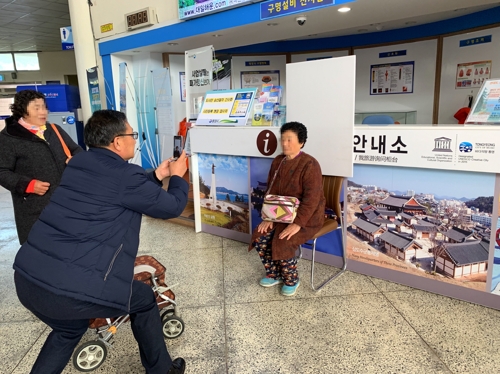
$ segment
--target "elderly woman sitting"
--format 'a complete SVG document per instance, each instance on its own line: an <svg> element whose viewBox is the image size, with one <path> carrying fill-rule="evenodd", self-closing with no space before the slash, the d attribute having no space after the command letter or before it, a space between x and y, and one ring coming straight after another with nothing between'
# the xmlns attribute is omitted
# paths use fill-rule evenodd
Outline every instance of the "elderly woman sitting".
<svg viewBox="0 0 500 374"><path fill-rule="evenodd" d="M281 142L283 153L275 158L271 166L268 177L267 185L271 187L267 194L297 197L301 201L294 222L289 224L264 221L254 230L249 250L256 249L264 265L267 276L260 280L260 286L269 287L284 283L280 293L285 296L291 296L295 294L300 284L297 268L297 259L295 254L299 245L304 243L315 235L322 226L324 221L325 201L322 185L322 172L317 159L301 151L307 139L307 128L299 122L289 122L281 127ZM275 175L275 181L271 183Z"/></svg>

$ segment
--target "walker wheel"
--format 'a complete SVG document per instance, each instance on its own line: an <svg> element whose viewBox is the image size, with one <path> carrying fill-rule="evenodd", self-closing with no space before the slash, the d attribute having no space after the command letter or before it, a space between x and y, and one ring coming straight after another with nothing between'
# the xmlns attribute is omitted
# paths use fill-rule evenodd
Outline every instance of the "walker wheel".
<svg viewBox="0 0 500 374"><path fill-rule="evenodd" d="M79 371L84 372L89 372L94 370L98 368L105 361L107 354L107 347L102 341L97 340L87 342L79 346L75 351L73 355L73 364L75 368Z"/></svg>
<svg viewBox="0 0 500 374"><path fill-rule="evenodd" d="M184 329L184 324L183 320L179 317L172 315L167 317L162 321L163 334L165 338L169 339L173 339L179 337L183 333Z"/></svg>
<svg viewBox="0 0 500 374"><path fill-rule="evenodd" d="M167 317L175 315L175 309L171 308L164 308L161 312L161 320L164 321Z"/></svg>

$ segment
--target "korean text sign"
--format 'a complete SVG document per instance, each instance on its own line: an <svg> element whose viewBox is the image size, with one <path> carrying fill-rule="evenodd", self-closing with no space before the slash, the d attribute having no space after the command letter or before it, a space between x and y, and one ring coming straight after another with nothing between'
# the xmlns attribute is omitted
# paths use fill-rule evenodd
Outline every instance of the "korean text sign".
<svg viewBox="0 0 500 374"><path fill-rule="evenodd" d="M211 91L207 92L196 123L198 125L227 126L242 126L246 125L249 115L252 110L252 106L256 93L256 88L247 88L249 89L218 91Z"/></svg>

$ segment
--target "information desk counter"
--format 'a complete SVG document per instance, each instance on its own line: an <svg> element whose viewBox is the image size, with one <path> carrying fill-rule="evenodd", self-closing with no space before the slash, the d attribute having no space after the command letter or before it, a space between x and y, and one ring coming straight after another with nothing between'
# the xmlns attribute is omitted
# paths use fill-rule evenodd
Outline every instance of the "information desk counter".
<svg viewBox="0 0 500 374"><path fill-rule="evenodd" d="M348 260L346 269L395 282L500 309L500 232L499 228L500 162L500 127L484 126L355 126L352 153L354 161L353 177L349 178L344 193L344 213L347 236L344 242ZM265 191L268 171L273 158L279 154L279 128L208 128L196 127L191 130L192 172L194 178L196 230L208 232L248 243L252 230L260 221L258 209ZM342 237L339 229L319 246L317 260L329 265L338 266L342 263ZM316 148L304 150L315 157ZM328 161L321 160L322 169ZM329 143L335 148L335 139Z"/></svg>

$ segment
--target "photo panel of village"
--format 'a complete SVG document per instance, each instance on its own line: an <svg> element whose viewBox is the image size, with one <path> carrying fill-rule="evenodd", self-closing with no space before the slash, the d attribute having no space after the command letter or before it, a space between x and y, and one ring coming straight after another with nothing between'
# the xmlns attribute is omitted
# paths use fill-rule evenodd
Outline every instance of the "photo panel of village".
<svg viewBox="0 0 500 374"><path fill-rule="evenodd" d="M496 221L495 243L494 250L494 254L492 270L491 287L491 291L493 294L500 295L500 217ZM498 212L500 212L500 196L497 199L498 208ZM497 179L497 187L500 182L500 176Z"/></svg>
<svg viewBox="0 0 500 374"><path fill-rule="evenodd" d="M200 197L201 219L202 224L209 225L222 230L229 230L250 235L249 195L248 168L248 160L246 157L208 154L199 154L198 159L199 175ZM217 232L211 230L211 232L217 234Z"/></svg>
<svg viewBox="0 0 500 374"><path fill-rule="evenodd" d="M485 291L489 267L488 262L493 221L496 227L497 219L492 217L495 186L494 174L412 168L403 168L366 165L355 165L353 177L349 179L347 193L347 250L349 259L480 290Z"/></svg>
<svg viewBox="0 0 500 374"><path fill-rule="evenodd" d="M250 182L251 196L250 200L251 204L251 218L252 232L261 222L261 211L264 197L268 187L267 186L268 175L273 159L271 158L250 158Z"/></svg>

